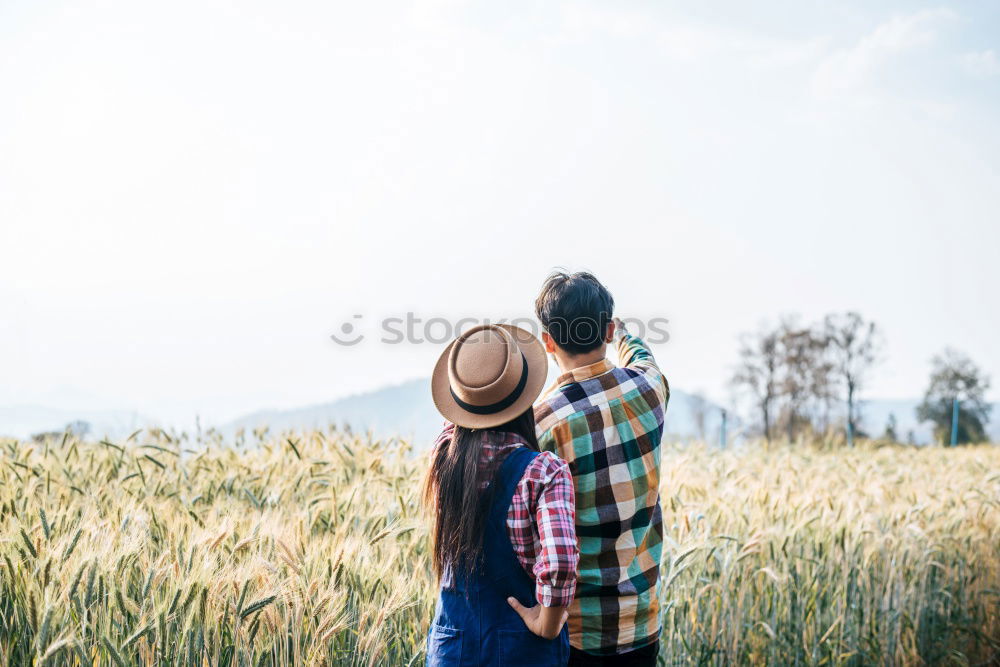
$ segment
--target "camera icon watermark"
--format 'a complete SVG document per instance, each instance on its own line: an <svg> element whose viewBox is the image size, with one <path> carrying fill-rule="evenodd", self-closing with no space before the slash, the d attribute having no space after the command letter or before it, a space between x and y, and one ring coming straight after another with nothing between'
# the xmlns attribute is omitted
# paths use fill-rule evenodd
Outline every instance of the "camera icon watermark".
<svg viewBox="0 0 1000 667"><path fill-rule="evenodd" d="M360 332L360 321L364 316L360 314L354 314L351 319L344 321L338 328L338 332L330 335L330 338L337 344L343 346L350 347L362 342L365 338L364 334Z"/></svg>

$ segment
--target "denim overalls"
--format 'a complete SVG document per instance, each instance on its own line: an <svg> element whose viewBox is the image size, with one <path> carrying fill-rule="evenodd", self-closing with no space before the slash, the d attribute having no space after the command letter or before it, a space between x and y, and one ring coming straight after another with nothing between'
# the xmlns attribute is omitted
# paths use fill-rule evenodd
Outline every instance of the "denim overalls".
<svg viewBox="0 0 1000 667"><path fill-rule="evenodd" d="M565 625L556 639L547 640L529 632L521 618L506 600L513 595L524 607L536 606L534 581L525 571L518 560L507 535L506 518L515 489L525 470L538 453L519 446L506 457L494 479L495 491L485 527L483 568L468 581L456 576L454 590L442 589L427 642L427 667L448 666L545 666L566 665L569 655L568 633Z"/></svg>

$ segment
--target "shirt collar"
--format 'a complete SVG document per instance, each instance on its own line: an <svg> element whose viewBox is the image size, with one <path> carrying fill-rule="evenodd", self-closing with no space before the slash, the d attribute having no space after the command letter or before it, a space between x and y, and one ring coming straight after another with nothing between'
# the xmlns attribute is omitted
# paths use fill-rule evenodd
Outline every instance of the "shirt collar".
<svg viewBox="0 0 1000 667"><path fill-rule="evenodd" d="M483 432L484 441L487 447L502 449L509 447L520 446L527 446L527 443L523 437L515 433L487 430Z"/></svg>
<svg viewBox="0 0 1000 667"><path fill-rule="evenodd" d="M592 364L569 370L558 377L553 386L553 389L570 383L581 382L604 374L613 370L614 366L611 362L606 359L602 359Z"/></svg>

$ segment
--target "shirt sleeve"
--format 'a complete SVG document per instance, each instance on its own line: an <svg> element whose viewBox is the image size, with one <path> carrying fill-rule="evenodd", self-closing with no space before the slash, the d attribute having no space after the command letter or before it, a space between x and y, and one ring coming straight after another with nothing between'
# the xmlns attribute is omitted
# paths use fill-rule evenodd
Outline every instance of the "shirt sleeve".
<svg viewBox="0 0 1000 667"><path fill-rule="evenodd" d="M543 431L539 430L537 434L537 439L540 451L545 452L550 452L557 457L570 464L575 460L575 453L572 448L572 439L570 430L567 423L559 423L552 427Z"/></svg>
<svg viewBox="0 0 1000 667"><path fill-rule="evenodd" d="M539 604L548 607L568 606L572 602L576 586L576 573L579 555L575 530L575 504L573 483L569 468L565 461L550 453L542 452L525 480L529 497L529 508L533 513L539 547L533 568L536 584L536 598Z"/></svg>
<svg viewBox="0 0 1000 667"><path fill-rule="evenodd" d="M626 332L617 337L617 350L619 358L619 366L637 371L646 377L651 386L655 388L659 399L665 404L669 398L669 387L666 378L658 366L647 344L638 337Z"/></svg>

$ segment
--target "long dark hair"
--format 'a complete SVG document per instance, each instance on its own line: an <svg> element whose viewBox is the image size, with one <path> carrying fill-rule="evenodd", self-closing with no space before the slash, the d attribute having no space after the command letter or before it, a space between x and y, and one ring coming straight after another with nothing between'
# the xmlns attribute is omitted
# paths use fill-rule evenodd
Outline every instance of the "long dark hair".
<svg viewBox="0 0 1000 667"><path fill-rule="evenodd" d="M444 442L434 451L424 490L425 504L433 510L434 519L432 563L439 579L449 567L456 576L471 575L481 563L485 525L494 490L492 482L484 488L484 483L492 481L504 457L498 456L481 466L485 438L492 432L507 432L519 435L530 449L538 451L533 410L529 407L524 413L506 423L491 429L472 429L456 426L451 440Z"/></svg>

